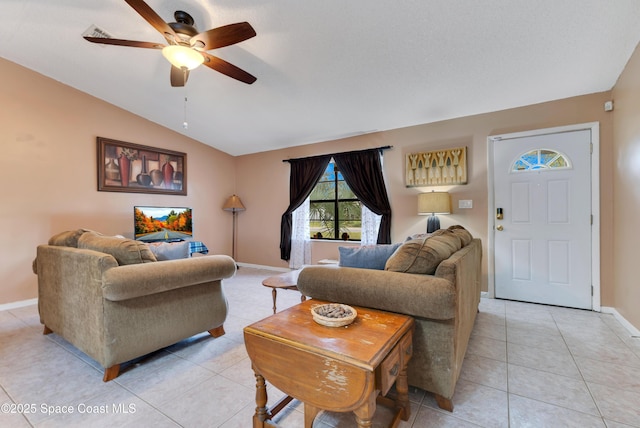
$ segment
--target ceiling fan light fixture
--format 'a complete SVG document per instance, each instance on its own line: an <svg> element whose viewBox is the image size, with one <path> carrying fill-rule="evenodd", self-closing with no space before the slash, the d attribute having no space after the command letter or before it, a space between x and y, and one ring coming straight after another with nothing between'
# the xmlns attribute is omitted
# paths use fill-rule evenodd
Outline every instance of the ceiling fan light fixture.
<svg viewBox="0 0 640 428"><path fill-rule="evenodd" d="M163 48L162 53L163 55L172 65L181 69L184 67L190 70L195 69L204 62L204 56L197 51L189 47L178 45L171 45Z"/></svg>

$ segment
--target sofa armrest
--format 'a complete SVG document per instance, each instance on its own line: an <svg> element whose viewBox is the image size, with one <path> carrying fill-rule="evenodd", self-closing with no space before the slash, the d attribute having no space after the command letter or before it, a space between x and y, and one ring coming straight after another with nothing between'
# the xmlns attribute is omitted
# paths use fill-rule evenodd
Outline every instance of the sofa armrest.
<svg viewBox="0 0 640 428"><path fill-rule="evenodd" d="M379 270L329 266L309 266L301 271L298 280L298 288L302 294L322 300L372 308L426 318L445 320L454 318L456 309L455 297L456 293L453 284L448 280L430 275L411 274Z"/></svg>
<svg viewBox="0 0 640 428"><path fill-rule="evenodd" d="M232 277L236 270L236 264L232 258L224 255L212 255L194 258L170 260L158 262L126 265L110 269L104 272L102 278L102 291L105 298L111 301L120 301L180 288L203 283L216 281Z"/></svg>

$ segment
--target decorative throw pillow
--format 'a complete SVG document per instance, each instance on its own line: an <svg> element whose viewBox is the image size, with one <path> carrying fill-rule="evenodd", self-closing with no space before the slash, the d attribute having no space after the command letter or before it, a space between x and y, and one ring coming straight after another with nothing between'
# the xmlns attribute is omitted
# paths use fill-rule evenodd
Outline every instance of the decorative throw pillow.
<svg viewBox="0 0 640 428"><path fill-rule="evenodd" d="M430 239L434 239L439 242L447 246L452 254L462 248L462 241L460 237L459 237L451 231L446 229L441 229L436 231L431 235Z"/></svg>
<svg viewBox="0 0 640 428"><path fill-rule="evenodd" d="M383 270L387 260L397 249L402 243L393 244L368 245L357 247L338 247L339 253L339 266Z"/></svg>
<svg viewBox="0 0 640 428"><path fill-rule="evenodd" d="M48 242L49 245L56 246L77 247L79 237L90 230L86 229L77 229L77 230L61 232L51 237Z"/></svg>
<svg viewBox="0 0 640 428"><path fill-rule="evenodd" d="M189 241L181 241L183 242L167 243L169 242L155 243L150 243L149 248L159 262L160 261L187 258L189 257Z"/></svg>
<svg viewBox="0 0 640 428"><path fill-rule="evenodd" d="M392 256L386 261L385 270L408 273L425 274L434 274L437 267L441 261L449 257L453 252L450 245L441 240L435 239L433 235L431 237L423 239L414 239L404 242Z"/></svg>
<svg viewBox="0 0 640 428"><path fill-rule="evenodd" d="M101 235L95 232L86 232L79 237L78 242L78 248L94 250L112 255L117 261L119 265L123 265L152 262L158 261L145 243L138 241L110 236Z"/></svg>
<svg viewBox="0 0 640 428"><path fill-rule="evenodd" d="M467 245L471 242L473 238L471 234L462 226L458 225L453 225L448 228L448 229L460 238L462 242L463 247Z"/></svg>

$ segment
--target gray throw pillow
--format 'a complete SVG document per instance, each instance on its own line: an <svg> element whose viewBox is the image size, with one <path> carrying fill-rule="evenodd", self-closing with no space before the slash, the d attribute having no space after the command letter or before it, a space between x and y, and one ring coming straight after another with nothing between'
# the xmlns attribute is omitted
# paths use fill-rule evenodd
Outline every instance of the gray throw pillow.
<svg viewBox="0 0 640 428"><path fill-rule="evenodd" d="M368 245L357 247L338 247L339 253L339 266L348 267L383 270L388 259L402 243L397 244L377 245Z"/></svg>

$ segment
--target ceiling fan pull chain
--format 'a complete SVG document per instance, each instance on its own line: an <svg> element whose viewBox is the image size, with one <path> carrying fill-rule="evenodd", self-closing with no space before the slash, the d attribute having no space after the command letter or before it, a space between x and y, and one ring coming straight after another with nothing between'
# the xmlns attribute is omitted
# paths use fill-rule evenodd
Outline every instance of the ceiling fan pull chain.
<svg viewBox="0 0 640 428"><path fill-rule="evenodd" d="M187 94L187 90L185 85L184 109L184 116L183 127L185 130L188 129L187 112L187 100L188 102Z"/></svg>

